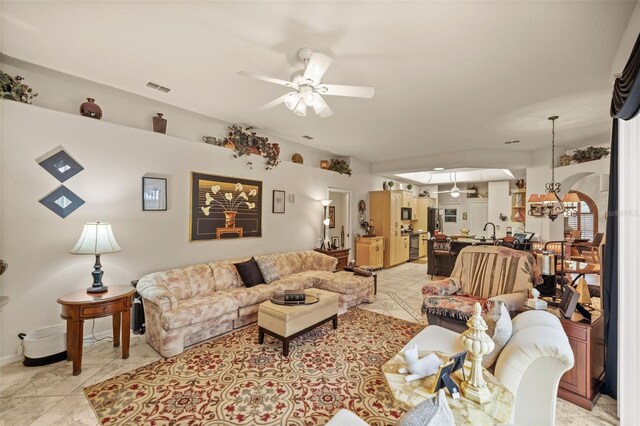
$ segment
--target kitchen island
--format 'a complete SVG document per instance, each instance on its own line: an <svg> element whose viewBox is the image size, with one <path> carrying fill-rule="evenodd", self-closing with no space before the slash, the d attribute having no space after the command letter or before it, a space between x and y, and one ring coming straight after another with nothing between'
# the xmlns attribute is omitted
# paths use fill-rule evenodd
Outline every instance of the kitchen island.
<svg viewBox="0 0 640 426"><path fill-rule="evenodd" d="M440 256L438 260L439 262L439 270L437 275L440 276L449 277L454 267L457 256L462 249L468 246L479 245L494 245L494 240L492 239L460 238L452 241L452 250L455 254L452 256ZM433 274L433 270L435 263L435 257L433 251L433 241L429 240L427 243L427 272L429 275Z"/></svg>

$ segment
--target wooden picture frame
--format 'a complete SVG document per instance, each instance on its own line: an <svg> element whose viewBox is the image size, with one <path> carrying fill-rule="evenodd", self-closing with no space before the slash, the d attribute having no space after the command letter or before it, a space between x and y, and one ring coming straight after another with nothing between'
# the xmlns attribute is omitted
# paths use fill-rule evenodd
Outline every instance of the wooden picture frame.
<svg viewBox="0 0 640 426"><path fill-rule="evenodd" d="M142 211L167 211L167 178L151 177L144 176L146 177L142 177Z"/></svg>
<svg viewBox="0 0 640 426"><path fill-rule="evenodd" d="M336 210L335 206L329 206L329 208L328 213L330 222L329 223L329 227L330 229L335 228L335 220Z"/></svg>
<svg viewBox="0 0 640 426"><path fill-rule="evenodd" d="M341 245L340 246L340 241L339 237L335 236L331 238L331 249L340 249Z"/></svg>
<svg viewBox="0 0 640 426"><path fill-rule="evenodd" d="M272 201L272 213L279 214L284 214L286 209L286 192L282 190L273 190Z"/></svg>

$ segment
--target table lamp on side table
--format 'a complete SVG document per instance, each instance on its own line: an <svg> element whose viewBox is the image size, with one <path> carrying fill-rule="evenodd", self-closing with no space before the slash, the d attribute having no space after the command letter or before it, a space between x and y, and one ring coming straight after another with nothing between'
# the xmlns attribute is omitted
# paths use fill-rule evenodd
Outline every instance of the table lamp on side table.
<svg viewBox="0 0 640 426"><path fill-rule="evenodd" d="M96 223L86 223L79 239L71 251L70 254L95 255L96 259L94 266L94 271L91 273L93 277L93 285L86 290L90 293L99 293L107 291L108 287L103 285L102 280L103 271L101 270L100 255L106 253L120 252L121 248L115 240L110 223L94 222Z"/></svg>

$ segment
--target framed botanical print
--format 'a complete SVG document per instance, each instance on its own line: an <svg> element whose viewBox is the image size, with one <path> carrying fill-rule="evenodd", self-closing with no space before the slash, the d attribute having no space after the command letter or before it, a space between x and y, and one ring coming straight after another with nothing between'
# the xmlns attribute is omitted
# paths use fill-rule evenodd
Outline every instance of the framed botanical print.
<svg viewBox="0 0 640 426"><path fill-rule="evenodd" d="M190 240L197 240L224 239L231 238L261 237L262 201L262 182L239 178L220 176L191 172L191 197Z"/></svg>
<svg viewBox="0 0 640 426"><path fill-rule="evenodd" d="M285 214L285 205L286 195L285 191L279 190L273 190L273 198L272 213L280 213Z"/></svg>

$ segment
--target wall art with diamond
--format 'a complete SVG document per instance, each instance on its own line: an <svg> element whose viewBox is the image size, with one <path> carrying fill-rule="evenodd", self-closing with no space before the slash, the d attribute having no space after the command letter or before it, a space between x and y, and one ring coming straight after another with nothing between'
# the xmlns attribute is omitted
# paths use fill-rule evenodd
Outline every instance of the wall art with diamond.
<svg viewBox="0 0 640 426"><path fill-rule="evenodd" d="M203 240L233 238L261 237L262 203L262 182L238 178L220 176L191 172L191 199L190 240Z"/></svg>

